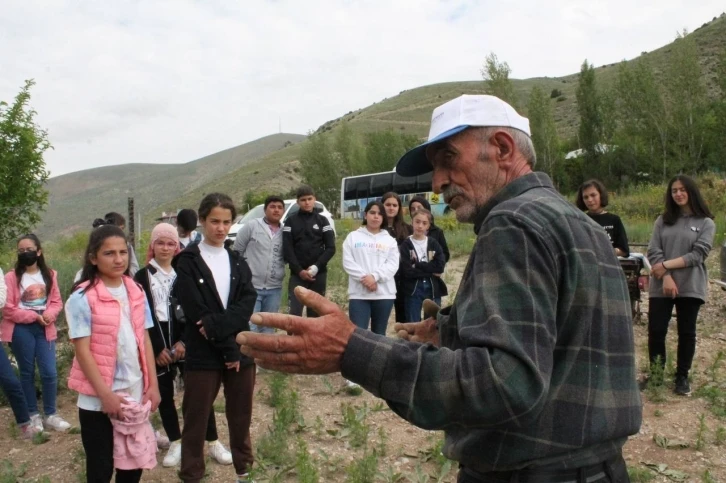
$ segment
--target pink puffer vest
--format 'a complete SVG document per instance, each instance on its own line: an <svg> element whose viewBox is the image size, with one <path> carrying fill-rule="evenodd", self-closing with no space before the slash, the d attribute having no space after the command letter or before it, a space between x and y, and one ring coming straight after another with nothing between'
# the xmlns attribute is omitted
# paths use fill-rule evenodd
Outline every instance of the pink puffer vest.
<svg viewBox="0 0 726 483"><path fill-rule="evenodd" d="M120 305L108 291L103 283L99 281L94 287L84 292L88 301L91 313L91 326L90 347L93 358L98 367L104 382L108 387L112 387L116 363L118 335L120 320ZM139 361L143 376L144 393L148 390L149 382L145 349L145 323L146 297L144 291L129 277L124 276L123 281L127 290L131 312L131 320L139 350ZM85 395L96 396L96 392L84 374L76 358L74 358L68 381L68 387L73 390ZM80 284L79 289L85 289L88 283Z"/></svg>

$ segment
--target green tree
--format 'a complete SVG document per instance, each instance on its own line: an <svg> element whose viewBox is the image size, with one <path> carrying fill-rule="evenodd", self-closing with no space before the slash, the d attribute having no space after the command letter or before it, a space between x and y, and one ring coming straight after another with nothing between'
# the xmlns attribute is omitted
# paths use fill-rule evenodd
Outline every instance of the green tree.
<svg viewBox="0 0 726 483"><path fill-rule="evenodd" d="M302 179L315 190L317 198L325 204L332 213L339 200L340 180L340 167L326 136L322 134L310 134L308 138L303 145L300 157Z"/></svg>
<svg viewBox="0 0 726 483"><path fill-rule="evenodd" d="M597 91L594 66L585 60L582 65L576 91L576 96L580 121L578 133L579 137L579 144L584 151L586 164L591 164L596 162L600 153L598 146L601 142L602 138L602 121L600 107L600 99Z"/></svg>
<svg viewBox="0 0 726 483"><path fill-rule="evenodd" d="M724 50L719 57L714 74L715 74L715 83L719 90L714 100L711 104L704 127L706 138L706 150L705 161L707 166L711 169L718 170L722 172L726 172L726 129L723 128L726 126L726 50Z"/></svg>
<svg viewBox="0 0 726 483"><path fill-rule="evenodd" d="M419 143L419 139L414 135L400 134L390 130L370 132L366 136L365 152L366 154L366 173L373 173L393 170L398 160L406 151Z"/></svg>
<svg viewBox="0 0 726 483"><path fill-rule="evenodd" d="M678 166L678 170L695 171L706 168L700 164L704 145L704 123L707 104L706 90L702 78L702 71L700 65L698 47L694 38L685 31L678 36L673 44L666 71L665 85L667 86L669 102L672 108L672 113L674 129L674 137L672 147L682 161L683 165Z"/></svg>
<svg viewBox="0 0 726 483"><path fill-rule="evenodd" d="M639 172L647 172L655 176L659 171L664 179L669 171L669 145L671 129L670 114L664 92L656 78L650 65L643 61L632 63L623 62L619 67L615 87L617 102L616 115L620 128L618 134L618 149L630 152L632 174ZM654 161L660 160L660 169Z"/></svg>
<svg viewBox="0 0 726 483"><path fill-rule="evenodd" d="M492 52L487 56L484 64L481 70L481 74L486 86L486 92L499 98L507 102L516 109L519 105L519 100L514 88L512 81L509 77L511 70L507 62L499 62L497 56Z"/></svg>
<svg viewBox="0 0 726 483"><path fill-rule="evenodd" d="M552 177L554 183L557 185L560 177L557 171L559 168L558 162L561 157L560 145L553 114L550 97L546 96L540 87L536 86L532 88L530 95L527 108L532 136L532 140L536 151L539 168Z"/></svg>
<svg viewBox="0 0 726 483"><path fill-rule="evenodd" d="M334 148L335 156L338 162L338 173L347 176L365 173L365 149L355 132L351 128L348 122L342 122L335 132L334 143Z"/></svg>
<svg viewBox="0 0 726 483"><path fill-rule="evenodd" d="M27 80L12 105L0 101L0 220L0 242L7 242L32 229L41 220L41 213L48 200L48 193L44 186L49 176L43 156L46 150L52 147L47 136L47 132L39 127L35 122L36 113L29 105L31 88L35 84L33 80Z"/></svg>

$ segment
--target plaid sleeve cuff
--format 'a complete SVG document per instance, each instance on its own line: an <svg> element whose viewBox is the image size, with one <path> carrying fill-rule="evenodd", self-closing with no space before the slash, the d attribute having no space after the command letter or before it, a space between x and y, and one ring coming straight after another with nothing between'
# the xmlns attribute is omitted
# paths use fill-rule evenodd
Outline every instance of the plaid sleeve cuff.
<svg viewBox="0 0 726 483"><path fill-rule="evenodd" d="M381 397L381 382L383 378L389 353L393 347L395 340L357 327L349 341L343 356L341 367L341 375L345 378L360 385L377 397Z"/></svg>

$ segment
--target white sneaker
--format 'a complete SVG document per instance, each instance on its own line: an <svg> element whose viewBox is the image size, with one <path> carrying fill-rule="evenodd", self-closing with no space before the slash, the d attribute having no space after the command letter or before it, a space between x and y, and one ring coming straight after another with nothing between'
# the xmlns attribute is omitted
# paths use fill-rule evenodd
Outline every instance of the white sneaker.
<svg viewBox="0 0 726 483"><path fill-rule="evenodd" d="M55 414L44 418L44 424L46 428L52 429L59 432L65 432L72 426L58 415Z"/></svg>
<svg viewBox="0 0 726 483"><path fill-rule="evenodd" d="M254 481L250 478L249 473L246 473L241 475L237 475L237 483L254 483Z"/></svg>
<svg viewBox="0 0 726 483"><path fill-rule="evenodd" d="M348 380L346 380L345 383L348 388L356 388L360 387L359 384L356 383Z"/></svg>
<svg viewBox="0 0 726 483"><path fill-rule="evenodd" d="M232 464L232 456L230 452L219 440L208 442L208 447L210 456L217 461L220 465L227 465Z"/></svg>
<svg viewBox="0 0 726 483"><path fill-rule="evenodd" d="M36 433L37 432L42 432L44 429L42 420L40 414L36 414L31 416L30 421L30 425L37 429Z"/></svg>
<svg viewBox="0 0 726 483"><path fill-rule="evenodd" d="M169 449L166 455L163 460L162 465L165 467L173 467L177 466L180 462L181 458L181 451L182 449L180 440L170 443Z"/></svg>
<svg viewBox="0 0 726 483"><path fill-rule="evenodd" d="M22 439L33 439L34 436L42 431L32 424L32 420L26 424L19 426L20 434Z"/></svg>
<svg viewBox="0 0 726 483"><path fill-rule="evenodd" d="M158 430L154 432L154 433L156 440L158 449L166 449L170 448L170 441L168 437L164 435L162 435Z"/></svg>

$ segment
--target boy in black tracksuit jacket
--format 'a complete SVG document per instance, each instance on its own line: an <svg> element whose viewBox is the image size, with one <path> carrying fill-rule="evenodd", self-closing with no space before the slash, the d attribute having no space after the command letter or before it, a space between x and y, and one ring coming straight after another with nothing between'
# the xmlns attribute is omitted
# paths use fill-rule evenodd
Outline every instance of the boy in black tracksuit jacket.
<svg viewBox="0 0 726 483"><path fill-rule="evenodd" d="M406 321L411 322L417 322L421 320L421 312L423 300L428 298L440 305L442 296L448 295L448 290L443 280L434 274L443 274L446 262L443 250L436 240L427 236L427 254L433 258L426 261L420 261L415 249L411 237L399 245L400 258L398 275L400 279L400 289L403 293L406 312Z"/></svg>
<svg viewBox="0 0 726 483"><path fill-rule="evenodd" d="M151 288L152 283L151 279L158 269L149 263L134 275L134 280L142 286L148 301L154 326L149 332L155 359L165 350L172 355L172 348L179 342L185 345L184 323L176 316L180 308L172 306L172 297L166 301L169 317L169 321L159 321L157 316L155 303ZM156 365L156 371L161 398L159 412L165 432L172 443L181 439L181 433L177 411L174 399L174 380L177 369L182 370L183 360L167 366ZM218 440L214 411L212 410L209 415L205 439L210 443Z"/></svg>
<svg viewBox="0 0 726 483"><path fill-rule="evenodd" d="M252 282L252 274L245 260L233 250L226 249L230 265L230 286L226 310L220 299L212 272L202 257L199 244L188 247L175 257L172 264L178 274L174 291L185 314L185 337L186 345L185 390L182 409L184 420L182 436L182 464L180 476L184 481L199 481L204 475L204 464L203 447L208 415L222 383L226 401L226 415L230 432L230 445L237 474L247 473L252 466L253 458L249 429L251 419L255 369L253 360L241 354L235 338L240 331L249 331L249 320L252 314L257 294ZM240 362L239 370L230 369L224 364ZM204 328L206 336L201 334L200 327Z"/></svg>
<svg viewBox="0 0 726 483"><path fill-rule="evenodd" d="M334 232L326 217L314 209L315 196L309 187L302 187L298 192L299 211L285 221L283 228L283 253L285 262L290 265L290 275L288 287L289 311L291 315L302 316L303 306L294 295L294 288L300 285L325 296L327 275L327 264L336 252ZM308 307L307 312L307 317L315 317L319 316ZM306 211L306 204L310 206Z"/></svg>

